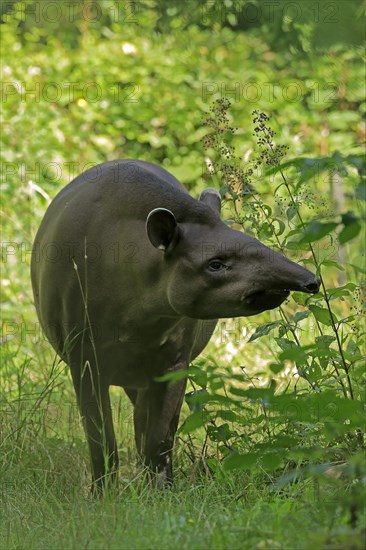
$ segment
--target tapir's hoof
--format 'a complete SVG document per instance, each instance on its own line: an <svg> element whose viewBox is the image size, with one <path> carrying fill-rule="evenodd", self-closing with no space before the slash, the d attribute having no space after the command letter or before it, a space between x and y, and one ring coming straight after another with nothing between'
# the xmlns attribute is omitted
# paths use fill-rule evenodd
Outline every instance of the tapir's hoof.
<svg viewBox="0 0 366 550"><path fill-rule="evenodd" d="M168 472L164 469L160 471L154 470L148 467L146 469L146 477L148 484L151 488L158 489L170 489L173 484L173 480L172 471Z"/></svg>
<svg viewBox="0 0 366 550"><path fill-rule="evenodd" d="M156 476L156 487L159 489L168 489L172 488L173 484L173 480L171 474L170 476L164 471L157 473Z"/></svg>

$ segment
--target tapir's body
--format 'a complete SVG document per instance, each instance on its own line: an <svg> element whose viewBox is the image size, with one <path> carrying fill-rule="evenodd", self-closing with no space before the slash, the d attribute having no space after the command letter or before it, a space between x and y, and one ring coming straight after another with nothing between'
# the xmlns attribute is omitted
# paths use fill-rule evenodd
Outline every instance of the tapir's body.
<svg viewBox="0 0 366 550"><path fill-rule="evenodd" d="M115 473L118 460L108 392L110 385L123 386L134 406L136 444L140 455L151 469L158 472L161 480L170 482L172 478L171 451L185 388L185 380L172 384L157 382L156 378L168 372L187 369L189 362L203 350L210 338L218 318L252 315L281 304L291 290L317 292L318 284L310 272L267 248L254 239L230 228L220 220L220 196L213 190L205 190L199 200L194 199L172 175L156 165L141 161L126 160L104 163L82 174L59 193L48 209L35 240L32 261L32 282L38 316L46 335L60 356L69 364L91 451L94 486L102 486L108 474Z"/></svg>

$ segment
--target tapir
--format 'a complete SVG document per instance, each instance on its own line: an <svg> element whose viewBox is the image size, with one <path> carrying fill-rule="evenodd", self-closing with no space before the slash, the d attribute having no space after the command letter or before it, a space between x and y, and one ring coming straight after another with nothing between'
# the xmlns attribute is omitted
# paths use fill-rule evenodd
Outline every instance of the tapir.
<svg viewBox="0 0 366 550"><path fill-rule="evenodd" d="M182 184L166 170L152 163L138 160L117 160L97 165L78 176L59 193L49 206L36 236L32 252L31 275L36 310L44 333L58 354L69 365L90 452L93 490L100 491L117 477L118 455L111 410L109 387L113 385L122 387L133 404L135 439L139 458L160 484L171 484L173 479L172 460L173 443L186 386L186 374L190 362L202 352L211 337L218 319L254 315L280 306L292 290L316 294L320 283L311 272L262 244L256 239L230 227L220 219L220 194L212 188L205 189L197 200L190 195ZM162 375L183 370L177 382L159 381Z"/></svg>

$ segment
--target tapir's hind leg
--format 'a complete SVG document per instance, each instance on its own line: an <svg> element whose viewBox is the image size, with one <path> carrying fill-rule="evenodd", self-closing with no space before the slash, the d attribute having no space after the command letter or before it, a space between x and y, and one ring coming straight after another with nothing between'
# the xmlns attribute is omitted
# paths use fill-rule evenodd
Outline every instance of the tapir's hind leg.
<svg viewBox="0 0 366 550"><path fill-rule="evenodd" d="M92 469L92 490L97 493L102 491L108 481L115 481L118 467L118 456L117 445L113 425L108 384L100 384L98 374L93 372L87 362L81 375L80 369L71 369L75 389L79 408L88 442L91 457Z"/></svg>
<svg viewBox="0 0 366 550"><path fill-rule="evenodd" d="M178 424L180 411L185 393L186 379L175 382L151 382L149 389L139 390L134 410L135 437L138 452L140 457L146 466L158 475L158 484L171 484L173 480L172 467L172 455L174 439ZM186 368L185 365L179 364L171 370L179 370Z"/></svg>

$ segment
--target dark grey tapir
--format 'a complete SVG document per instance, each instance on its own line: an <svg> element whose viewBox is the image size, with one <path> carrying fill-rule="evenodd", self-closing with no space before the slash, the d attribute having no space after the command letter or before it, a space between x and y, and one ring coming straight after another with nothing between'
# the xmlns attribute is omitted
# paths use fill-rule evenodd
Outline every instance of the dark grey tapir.
<svg viewBox="0 0 366 550"><path fill-rule="evenodd" d="M213 188L205 189L198 200L191 197L179 181L164 169L152 163L134 160L121 160L100 164L81 174L58 194L49 207L39 229L33 248L31 272L35 303L40 322L47 337L59 355L70 367L79 407L91 454L93 488L98 491L117 475L118 455L110 404L109 385L123 387L134 407L135 439L139 456L150 470L157 474L158 483L172 483L172 449L187 380L170 383L155 380L166 373L187 369L190 362L202 352L211 337L218 318L248 316L278 307L293 290L316 294L320 286L312 273L263 245L255 239L227 226L220 218L220 195Z"/></svg>

